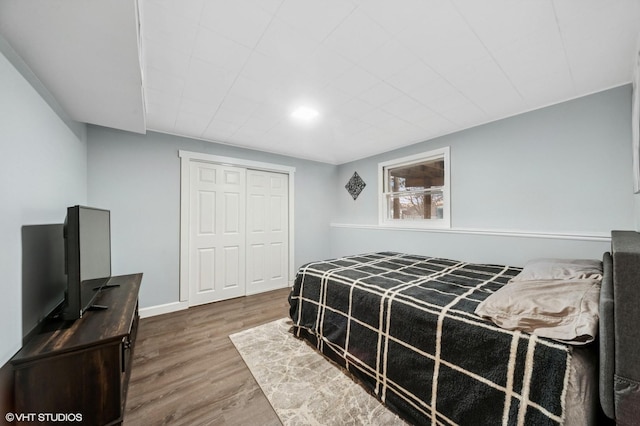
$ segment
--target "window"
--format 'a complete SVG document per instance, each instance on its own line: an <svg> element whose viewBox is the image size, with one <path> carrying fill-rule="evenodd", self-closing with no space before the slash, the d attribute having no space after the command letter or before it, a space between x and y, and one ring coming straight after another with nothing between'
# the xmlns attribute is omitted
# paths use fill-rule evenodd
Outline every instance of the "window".
<svg viewBox="0 0 640 426"><path fill-rule="evenodd" d="M380 224L385 225L406 227L449 228L450 224L449 162L449 147L444 148L386 162L379 164L379 179L382 185L380 193Z"/></svg>

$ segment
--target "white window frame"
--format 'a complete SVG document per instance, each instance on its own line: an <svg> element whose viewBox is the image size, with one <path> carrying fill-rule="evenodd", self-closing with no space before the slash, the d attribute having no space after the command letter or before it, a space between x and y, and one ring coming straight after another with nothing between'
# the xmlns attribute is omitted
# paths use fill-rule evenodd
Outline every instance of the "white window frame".
<svg viewBox="0 0 640 426"><path fill-rule="evenodd" d="M379 188L378 192L379 202L379 225L386 227L411 228L442 229L451 228L451 221L450 217L451 213L450 178L450 150L448 146L442 148L433 150L384 162L378 164L378 182ZM390 219L385 216L388 210L387 201L388 176L387 169L409 165L437 159L444 159L444 183L442 190L444 203L443 208L443 219L407 220L401 219Z"/></svg>

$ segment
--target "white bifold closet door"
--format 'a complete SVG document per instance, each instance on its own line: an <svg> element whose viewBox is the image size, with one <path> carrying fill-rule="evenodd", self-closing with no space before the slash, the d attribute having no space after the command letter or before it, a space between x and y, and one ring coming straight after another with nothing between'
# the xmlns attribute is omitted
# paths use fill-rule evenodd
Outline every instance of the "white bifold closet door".
<svg viewBox="0 0 640 426"><path fill-rule="evenodd" d="M245 227L246 201L246 169L196 162L192 162L190 174L191 178L190 211L190 290L189 305L193 306L245 295L246 273L245 275L246 233Z"/></svg>
<svg viewBox="0 0 640 426"><path fill-rule="evenodd" d="M189 305L192 306L285 287L288 285L288 265L289 261L288 234L288 175L203 162L190 162L189 242Z"/></svg>
<svg viewBox="0 0 640 426"><path fill-rule="evenodd" d="M288 207L288 175L261 171L247 170L247 283L246 294L252 294L286 287L288 283Z"/></svg>

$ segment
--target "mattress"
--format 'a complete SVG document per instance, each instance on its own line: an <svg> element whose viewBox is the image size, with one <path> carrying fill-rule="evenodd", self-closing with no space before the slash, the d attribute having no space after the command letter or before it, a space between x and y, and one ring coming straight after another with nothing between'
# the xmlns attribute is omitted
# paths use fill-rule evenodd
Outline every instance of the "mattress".
<svg viewBox="0 0 640 426"><path fill-rule="evenodd" d="M519 273L521 269L500 265L486 265L391 252L381 252L310 263L300 268L290 298L290 312L297 334L313 343L321 352L354 375L373 395L412 424L588 424L593 422L595 361L590 348L575 350L572 346L520 332L504 330L474 314L474 310L479 303Z"/></svg>

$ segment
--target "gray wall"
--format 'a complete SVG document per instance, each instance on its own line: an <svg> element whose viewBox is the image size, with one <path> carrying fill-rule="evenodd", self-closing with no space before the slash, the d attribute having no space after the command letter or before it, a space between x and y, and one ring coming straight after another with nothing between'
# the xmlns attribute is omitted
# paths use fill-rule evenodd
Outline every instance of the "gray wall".
<svg viewBox="0 0 640 426"><path fill-rule="evenodd" d="M595 257L608 247L608 243L573 240L387 230L377 229L377 162L444 146L451 146L453 226L457 228L506 229L555 233L607 233L612 229L640 229L640 196L632 196L630 113L631 87L626 86L486 125L338 167L212 143L154 133L139 135L93 126L86 127L69 119L0 37L0 144L5 163L0 171L0 233L0 264L3 280L0 302L0 362L6 361L21 345L21 228L26 225L61 223L68 205L85 204L112 209L113 231L113 272L119 274L142 271L146 274L141 294L142 308L178 301L179 283L179 149L297 167L295 212L296 230L296 266L318 258L371 250L398 250L479 261L518 264L535 255ZM355 169L368 185L355 203L343 187ZM329 226L330 222L371 226L375 228Z"/></svg>
<svg viewBox="0 0 640 426"><path fill-rule="evenodd" d="M295 180L295 266L320 258L326 258L329 253L329 224L331 220L331 210L325 207L335 205L334 195L336 166L218 144L151 132L145 136L94 126L88 126L88 189L90 205L110 209L112 222L112 266L114 274L144 272L140 299L141 307L150 307L179 301L180 162L178 149L215 155L232 157L296 167Z"/></svg>
<svg viewBox="0 0 640 426"><path fill-rule="evenodd" d="M627 85L578 99L538 110L340 166L338 172L338 202L334 222L342 224L377 225L377 164L383 161L446 146L451 146L451 169L452 227L488 230L508 230L556 234L577 233L607 233L612 229L635 229L637 216L632 189L630 115L631 86ZM534 256L559 255L570 257L578 254L599 257L608 243L546 239L532 242L530 238L499 237L445 233L394 231L353 227L332 227L332 255L389 247L395 240L394 249L478 261L519 264ZM342 187L355 170L362 176L367 186L359 198L354 202Z"/></svg>
<svg viewBox="0 0 640 426"><path fill-rule="evenodd" d="M79 125L58 114L51 106L53 102L6 43L0 37L0 150L3 163L0 172L0 259L1 292L0 311L0 365L7 361L22 345L22 245L22 226L63 223L68 205L86 203L86 143L83 125ZM38 268L39 264L24 266Z"/></svg>

